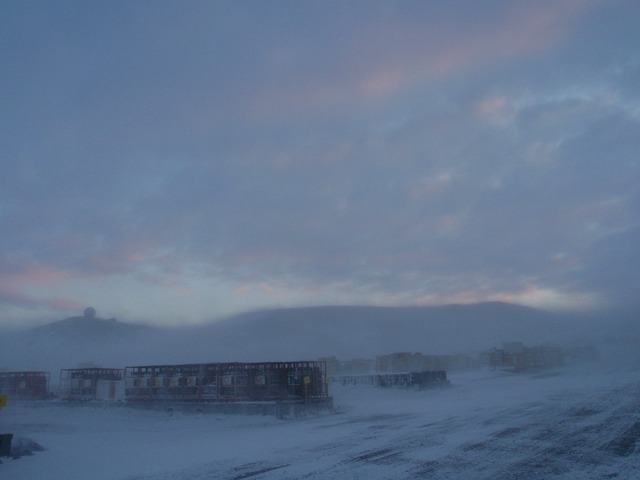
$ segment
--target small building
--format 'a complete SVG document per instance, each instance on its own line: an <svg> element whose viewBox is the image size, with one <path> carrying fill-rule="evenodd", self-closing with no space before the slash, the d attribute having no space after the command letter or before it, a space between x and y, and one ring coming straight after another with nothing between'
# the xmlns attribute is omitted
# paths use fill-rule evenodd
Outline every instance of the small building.
<svg viewBox="0 0 640 480"><path fill-rule="evenodd" d="M0 394L4 394L13 400L35 400L48 398L49 392L49 385L50 373L41 371L19 371L17 372L0 372Z"/></svg>
<svg viewBox="0 0 640 480"><path fill-rule="evenodd" d="M343 375L332 376L330 381L344 385L365 385L386 388L390 387L405 388L411 387L421 389L448 386L447 373L443 370L437 371L404 372L388 373L382 373Z"/></svg>
<svg viewBox="0 0 640 480"><path fill-rule="evenodd" d="M492 368L496 368L516 371L537 368L542 368L558 366L564 364L564 352L559 348L548 346L542 346L526 347L520 342L510 342L504 343L501 348L496 347L489 352L489 361Z"/></svg>
<svg viewBox="0 0 640 480"><path fill-rule="evenodd" d="M399 352L389 354L376 356L375 361L375 372L390 372L425 371L460 370L470 368L475 364L469 355L458 354L448 355L425 355L421 353Z"/></svg>
<svg viewBox="0 0 640 480"><path fill-rule="evenodd" d="M334 356L328 357L321 357L316 360L325 362L327 371L327 375L333 375L338 373L341 369L341 362Z"/></svg>
<svg viewBox="0 0 640 480"><path fill-rule="evenodd" d="M123 369L92 367L87 368L63 369L60 373L60 395L61 399L69 401L109 401L122 400L124 391L123 385L124 373Z"/></svg>
<svg viewBox="0 0 640 480"><path fill-rule="evenodd" d="M125 398L127 402L141 403L146 402L186 402L209 403L263 402L324 403L330 404L326 373L326 363L321 361L300 361L296 362L237 363L219 363L141 366L125 367Z"/></svg>

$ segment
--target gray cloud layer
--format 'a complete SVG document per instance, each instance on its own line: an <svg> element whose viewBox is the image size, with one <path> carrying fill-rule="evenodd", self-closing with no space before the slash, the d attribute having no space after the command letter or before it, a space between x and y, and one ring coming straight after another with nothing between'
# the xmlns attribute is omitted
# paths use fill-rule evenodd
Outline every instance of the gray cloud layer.
<svg viewBox="0 0 640 480"><path fill-rule="evenodd" d="M261 304L346 302L395 304L502 299L542 305L589 306L636 303L638 289L640 109L640 10L635 2L565 2L358 3L162 2L113 5L99 2L9 3L1 6L1 55L7 73L1 77L0 228L0 314L29 317L23 309L74 309L93 298L103 312L115 303L124 303L121 312L141 318L151 314L133 300L136 288L152 289L150 295L167 296L167 287L189 282L193 290L180 301L201 303L207 316ZM258 285L278 289L278 298L239 298L225 306L226 293ZM126 284L131 298L113 289L112 282ZM83 289L73 290L76 279L86 279Z"/></svg>

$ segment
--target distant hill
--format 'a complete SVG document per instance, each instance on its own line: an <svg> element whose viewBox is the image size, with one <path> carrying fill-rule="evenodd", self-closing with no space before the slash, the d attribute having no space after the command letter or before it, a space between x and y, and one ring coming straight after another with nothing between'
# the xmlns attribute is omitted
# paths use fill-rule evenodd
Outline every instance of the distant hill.
<svg viewBox="0 0 640 480"><path fill-rule="evenodd" d="M494 302L469 305L451 305L435 307L394 307L328 306L263 310L230 317L197 327L178 327L165 329L132 325L111 319L107 320L90 315L69 318L0 339L0 367L12 369L45 369L56 373L61 368L72 368L81 362L91 362L109 367L123 367L128 365L230 361L274 361L335 356L342 359L367 357L401 351L419 352L430 354L480 352L507 341L522 341L527 344L563 342L576 335L561 318L546 311L510 304Z"/></svg>
<svg viewBox="0 0 640 480"><path fill-rule="evenodd" d="M149 330L150 327L135 325L119 322L114 319L103 319L95 317L79 316L68 318L38 327L37 327L26 332L26 336L32 339L59 340L68 340L90 342L103 342L109 339L127 338L132 335L136 335Z"/></svg>
<svg viewBox="0 0 640 480"><path fill-rule="evenodd" d="M112 319L103 319L96 317L94 309L87 309L84 316L71 317L27 330L0 335L0 368L12 370L46 370L56 374L60 368L73 368L79 363L91 362L102 364L119 363L128 357L130 351L134 351L136 344L145 343L155 329L150 327L125 323Z"/></svg>
<svg viewBox="0 0 640 480"><path fill-rule="evenodd" d="M262 358L280 350L296 356L316 356L335 355L345 359L401 351L448 353L485 350L506 341L521 340L527 343L552 342L560 336L562 325L557 316L538 309L497 302L468 305L453 305L430 307L398 307L330 306L278 309L261 311L235 316L199 329L202 339L217 336L227 339L228 344L238 346L233 354L251 359Z"/></svg>

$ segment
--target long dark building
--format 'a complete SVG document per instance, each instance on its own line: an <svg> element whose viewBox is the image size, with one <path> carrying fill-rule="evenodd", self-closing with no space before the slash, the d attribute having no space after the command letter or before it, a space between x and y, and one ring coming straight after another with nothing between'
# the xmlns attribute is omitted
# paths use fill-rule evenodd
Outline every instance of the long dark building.
<svg viewBox="0 0 640 480"><path fill-rule="evenodd" d="M190 402L213 403L254 402L270 402L327 403L331 401L328 392L326 372L326 363L322 361L298 361L292 362L238 363L216 363L172 365L133 366L125 368L125 399L129 402Z"/></svg>

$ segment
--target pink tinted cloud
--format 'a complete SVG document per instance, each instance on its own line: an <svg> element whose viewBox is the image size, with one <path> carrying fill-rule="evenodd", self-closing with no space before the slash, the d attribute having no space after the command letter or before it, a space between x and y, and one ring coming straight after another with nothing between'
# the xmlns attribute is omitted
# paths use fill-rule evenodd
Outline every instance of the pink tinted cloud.
<svg viewBox="0 0 640 480"><path fill-rule="evenodd" d="M436 229L439 233L444 234L451 234L459 232L462 225L463 219L461 215L455 214L441 216L436 223Z"/></svg>
<svg viewBox="0 0 640 480"><path fill-rule="evenodd" d="M475 105L475 111L476 115L484 117L494 117L501 116L504 112L507 106L507 99L503 96L495 95L484 98Z"/></svg>
<svg viewBox="0 0 640 480"><path fill-rule="evenodd" d="M595 295L588 293L570 294L551 288L544 287L533 282L527 282L519 288L509 292L497 292L490 295L489 300L501 301L511 303L522 304L540 308L578 309L583 308L587 309L596 306L599 302L599 298Z"/></svg>
<svg viewBox="0 0 640 480"><path fill-rule="evenodd" d="M414 268L437 265L442 263L445 258L440 256L431 254L404 252L399 252L395 253L388 253L376 255L372 259L374 264L382 268L396 269L399 268L410 269Z"/></svg>
<svg viewBox="0 0 640 480"><path fill-rule="evenodd" d="M555 46L570 33L575 19L592 7L594 1L570 1L513 3L499 22L488 22L482 30L471 24L460 24L457 30L445 30L441 26L425 23L418 32L415 26L398 19L385 23L386 35L379 35L380 24L362 25L362 33L353 37L337 55L335 69L311 77L285 89L275 88L261 92L253 98L252 112L259 116L275 112L333 105L340 103L366 102L397 93L421 83L462 72L467 69L537 52Z"/></svg>
<svg viewBox="0 0 640 480"><path fill-rule="evenodd" d="M2 284L3 279L0 279L0 304L6 304L28 308L49 308L57 310L78 310L82 307L81 303L73 299L65 297L49 297L41 298L27 294L18 288Z"/></svg>
<svg viewBox="0 0 640 480"><path fill-rule="evenodd" d="M52 292L75 281L97 278L130 271L133 265L151 257L152 246L136 243L122 245L109 252L101 252L88 255L72 267L60 268L54 266L34 263L21 265L15 265L10 269L0 273L0 299L5 303L31 307L42 307L60 310L77 309L82 306L78 301L64 297L48 296L41 294L34 294L34 290Z"/></svg>
<svg viewBox="0 0 640 480"><path fill-rule="evenodd" d="M259 281L255 282L245 282L235 287L233 290L236 295L243 297L251 298L257 294L263 297L275 299L285 299L295 294L294 289L282 284L277 284L267 281Z"/></svg>
<svg viewBox="0 0 640 480"><path fill-rule="evenodd" d="M143 263L158 261L162 256L159 252L158 246L153 242L148 240L129 240L114 245L106 249L96 251L88 255L83 263L83 268L95 274L129 273L136 266Z"/></svg>
<svg viewBox="0 0 640 480"><path fill-rule="evenodd" d="M388 94L427 80L457 73L478 65L490 63L538 51L552 46L565 37L570 29L570 22L579 11L586 6L587 2L556 2L552 4L515 4L505 21L496 27L492 25L478 33L465 34L464 32L443 32L437 49L430 48L428 38L416 44L411 55L402 55L403 62L398 65L391 59L387 59L375 68L359 85L359 93L366 96L373 95Z"/></svg>
<svg viewBox="0 0 640 480"><path fill-rule="evenodd" d="M64 297L55 297L57 298L47 299L43 301L39 301L40 305L53 308L59 310L79 310L84 307L84 304L73 299Z"/></svg>
<svg viewBox="0 0 640 480"><path fill-rule="evenodd" d="M410 189L409 194L412 199L419 200L442 192L453 184L453 175L448 172L444 172L433 177L427 178L419 182Z"/></svg>
<svg viewBox="0 0 640 480"><path fill-rule="evenodd" d="M0 274L0 286L4 285L7 286L11 285L20 287L27 285L43 285L60 283L67 280L74 275L67 269L59 269L44 265L28 265L23 268Z"/></svg>
<svg viewBox="0 0 640 480"><path fill-rule="evenodd" d="M9 272L0 273L0 301L3 303L31 308L45 307L60 310L77 309L81 307L80 303L72 299L64 297L38 297L27 293L31 287L49 287L53 290L56 286L66 282L75 277L74 273L65 269L57 269L49 266L37 265L28 265L21 269L15 269Z"/></svg>

